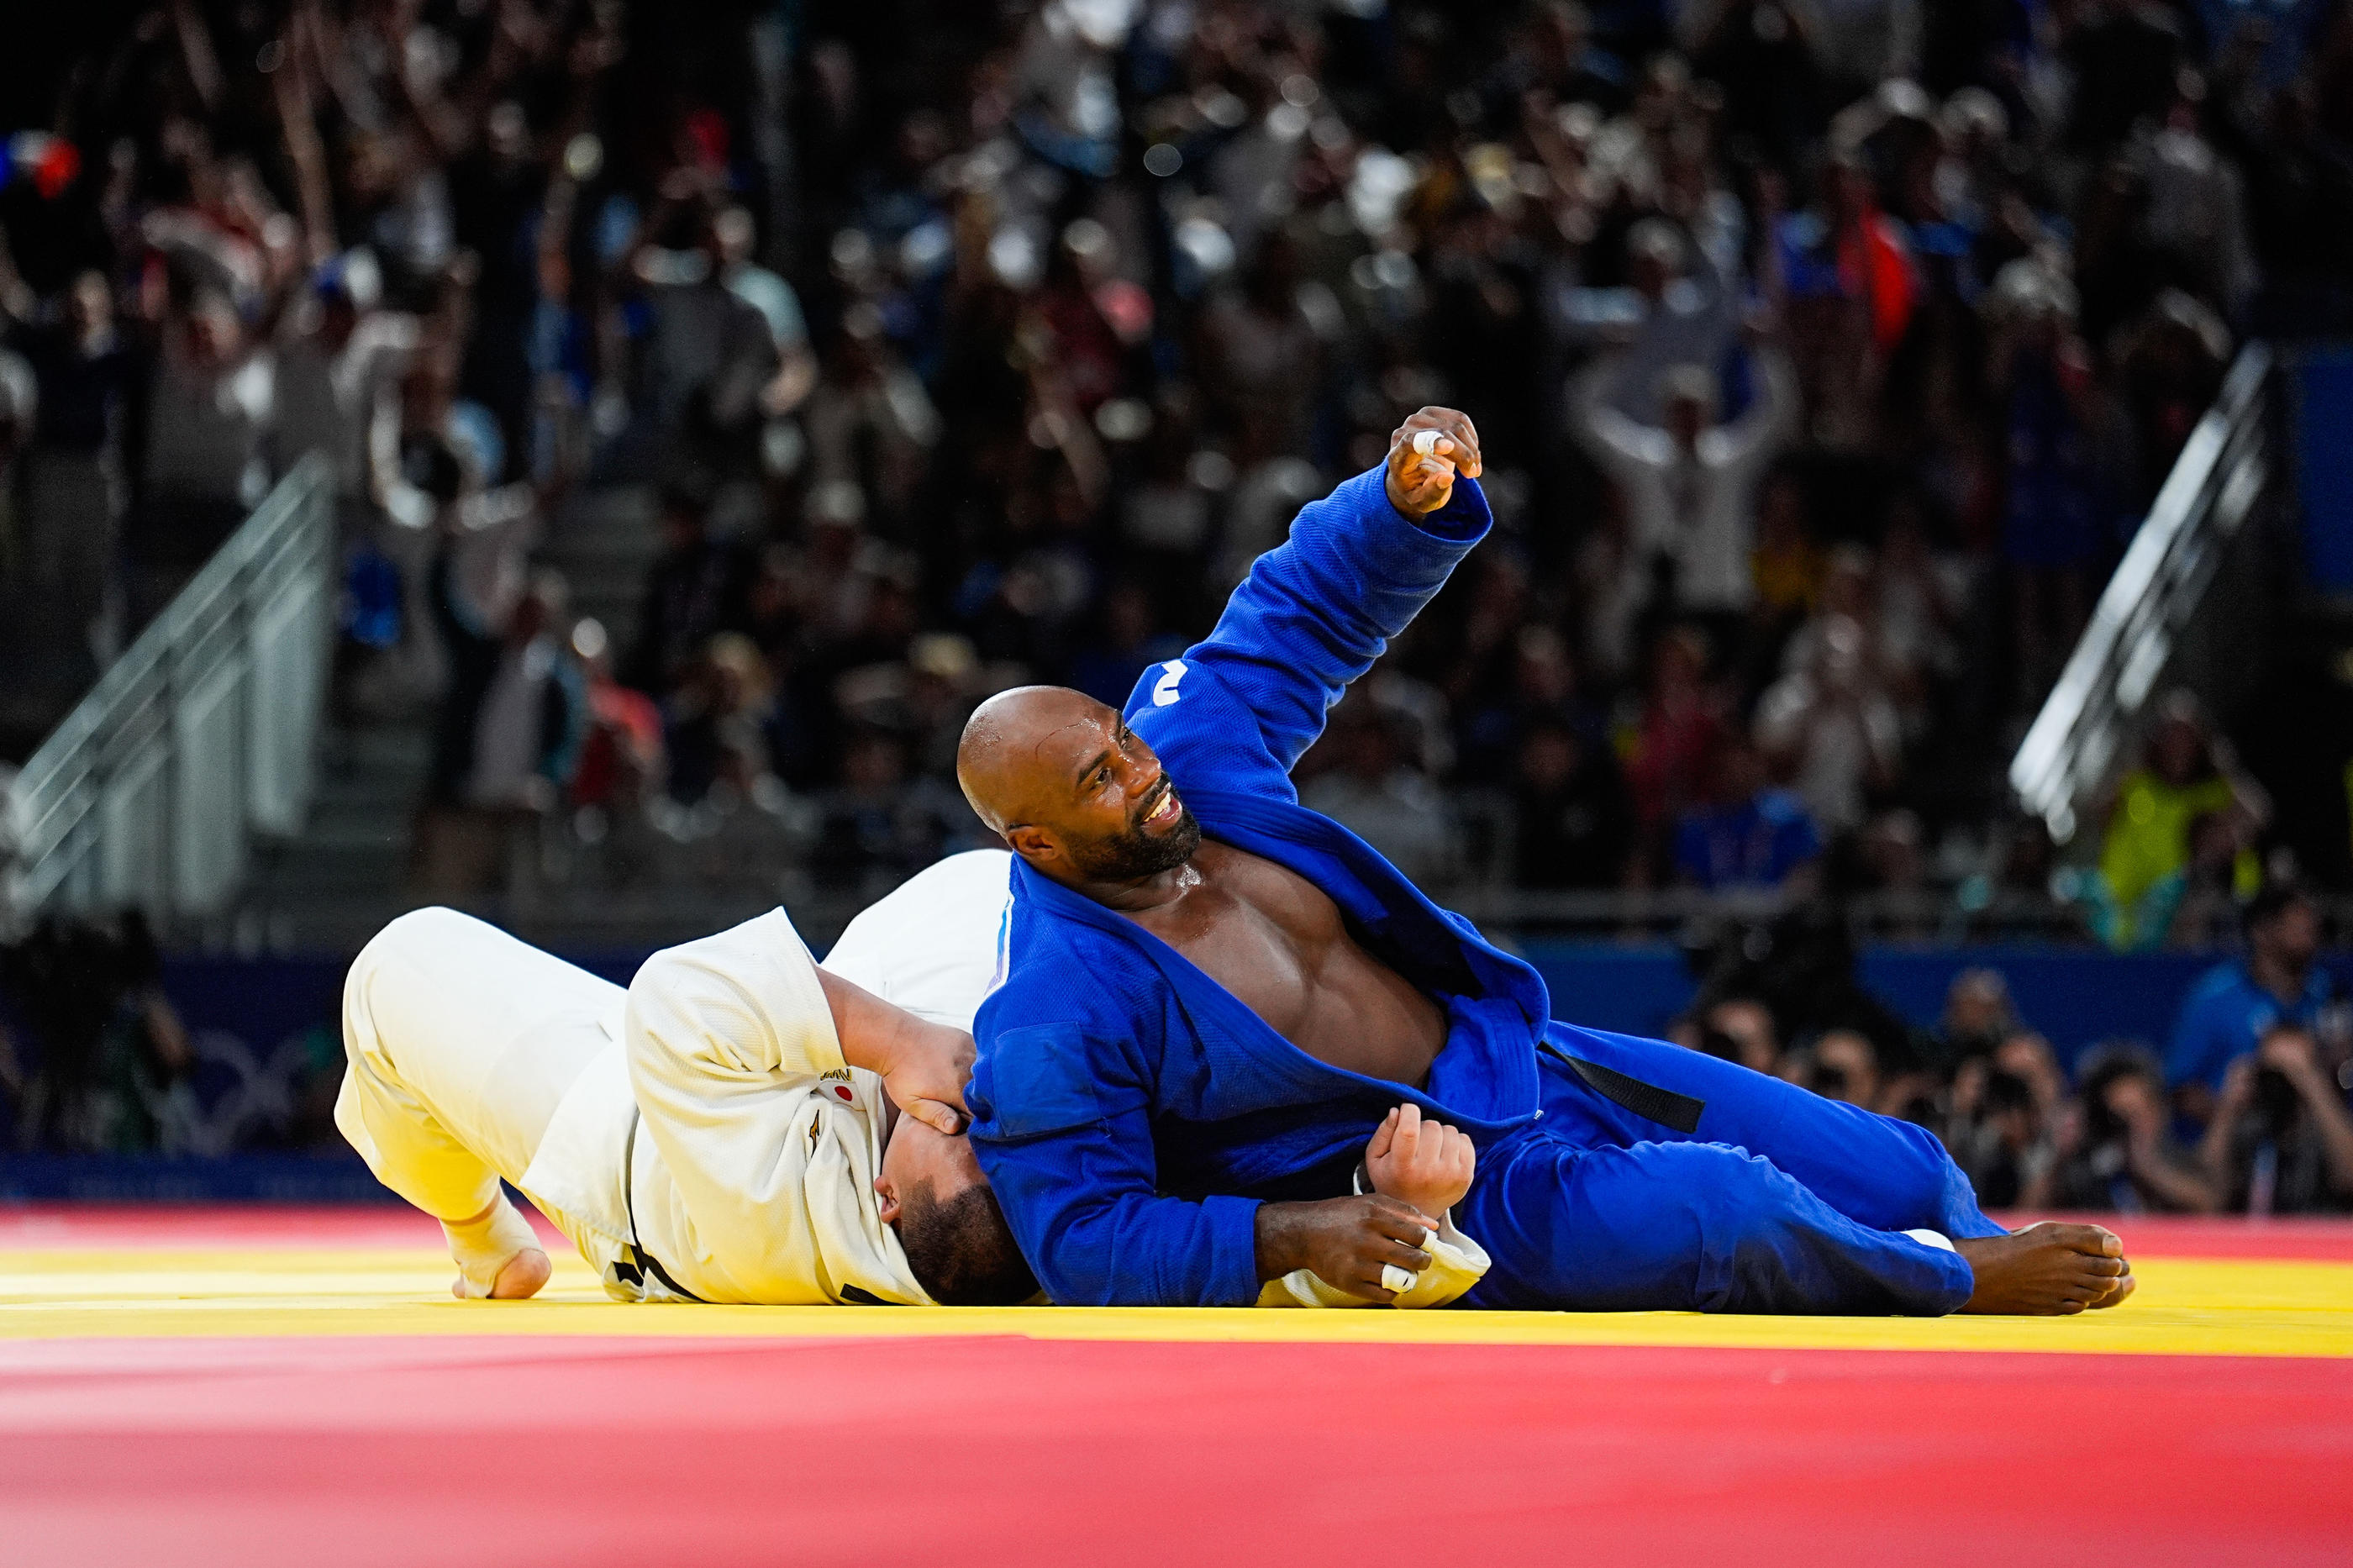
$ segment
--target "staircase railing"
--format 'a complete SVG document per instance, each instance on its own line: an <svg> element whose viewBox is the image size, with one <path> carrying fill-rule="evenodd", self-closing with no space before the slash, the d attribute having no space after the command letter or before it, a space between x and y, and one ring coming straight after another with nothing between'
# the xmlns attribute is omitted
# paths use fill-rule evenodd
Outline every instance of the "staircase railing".
<svg viewBox="0 0 2353 1568"><path fill-rule="evenodd" d="M216 913L239 891L253 839L297 832L307 809L327 677L336 542L330 468L314 453L286 476L28 760L0 798L0 920L13 925L47 910L90 914L135 905L158 919Z"/></svg>
<svg viewBox="0 0 2353 1568"><path fill-rule="evenodd" d="M2009 779L2024 807L2042 819L2055 841L2064 844L2073 837L2084 808L2103 790L2230 545L2262 496L2270 475L2267 387L2273 361L2269 348L2257 342L2242 350L2214 403L2195 426L2146 519L2109 581L2078 644L2010 763Z"/></svg>

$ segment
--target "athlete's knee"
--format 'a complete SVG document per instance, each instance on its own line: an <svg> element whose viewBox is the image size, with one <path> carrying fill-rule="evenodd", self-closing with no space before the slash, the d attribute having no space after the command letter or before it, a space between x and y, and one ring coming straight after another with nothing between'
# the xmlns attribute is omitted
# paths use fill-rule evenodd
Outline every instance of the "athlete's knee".
<svg viewBox="0 0 2353 1568"><path fill-rule="evenodd" d="M1801 1187L1797 1181L1769 1161L1732 1144L1683 1142L1659 1146L1665 1155L1664 1168L1711 1231L1739 1233L1780 1221Z"/></svg>
<svg viewBox="0 0 2353 1568"><path fill-rule="evenodd" d="M375 990L380 983L406 984L435 972L435 957L465 940L480 922L456 910L436 906L407 911L385 924L358 952L346 974L343 990L346 1057L355 1064L382 1049L384 1044L374 1019Z"/></svg>
<svg viewBox="0 0 2353 1568"><path fill-rule="evenodd" d="M355 957L346 978L346 994L364 994L366 987L386 968L413 968L429 971L438 966L434 960L490 927L474 918L446 907L431 906L408 911L389 921L375 933Z"/></svg>
<svg viewBox="0 0 2353 1568"><path fill-rule="evenodd" d="M381 962L391 957L424 957L490 928L476 918L443 906L427 906L407 911L386 923L363 949L359 960Z"/></svg>

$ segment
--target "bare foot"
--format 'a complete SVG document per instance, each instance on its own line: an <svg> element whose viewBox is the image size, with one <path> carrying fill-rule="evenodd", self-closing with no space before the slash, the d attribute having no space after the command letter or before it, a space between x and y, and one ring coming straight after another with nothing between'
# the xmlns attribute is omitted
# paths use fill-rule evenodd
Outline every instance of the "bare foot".
<svg viewBox="0 0 2353 1568"><path fill-rule="evenodd" d="M545 1251L536 1247L526 1247L519 1252L504 1265L494 1280L490 1295L491 1300L523 1300L533 1296L546 1284L552 1274L552 1264ZM452 1295L461 1300L469 1298L461 1275L452 1285Z"/></svg>
<svg viewBox="0 0 2353 1568"><path fill-rule="evenodd" d="M1962 1311L2001 1314L2066 1315L2120 1302L2132 1289L2129 1264L2123 1258L2120 1239L2101 1226L2044 1222L2003 1237L1957 1240L1955 1248L1973 1266L1976 1288Z"/></svg>

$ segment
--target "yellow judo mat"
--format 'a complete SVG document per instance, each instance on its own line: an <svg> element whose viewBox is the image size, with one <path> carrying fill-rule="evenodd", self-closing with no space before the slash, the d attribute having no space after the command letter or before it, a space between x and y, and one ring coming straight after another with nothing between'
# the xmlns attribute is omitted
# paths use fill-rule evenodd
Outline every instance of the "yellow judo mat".
<svg viewBox="0 0 2353 1568"><path fill-rule="evenodd" d="M438 1247L288 1248L0 1247L0 1338L500 1334L766 1338L1010 1335L1043 1340L1633 1345L2353 1357L2353 1261L2268 1258L2137 1257L2137 1295L2122 1308L2065 1319L1728 1317L1672 1312L1580 1313L1358 1310L638 1306L607 1300L584 1264L558 1244L550 1288L532 1302L457 1301L448 1295L452 1265Z"/></svg>
<svg viewBox="0 0 2353 1568"><path fill-rule="evenodd" d="M2010 1568L2067 1568L2090 1552L2127 1563L2299 1568L2348 1562L2342 1476L2353 1473L2353 1224L2116 1220L2140 1288L2122 1308L2064 1319L1736 1317L1678 1313L646 1306L610 1302L570 1247L550 1237L551 1287L531 1302L456 1301L438 1228L409 1209L116 1208L91 1205L0 1209L0 1563L60 1568L590 1568L661 1560L893 1568L1076 1568L1201 1560L1336 1568L1398 1543L1366 1531L1442 1509L1435 1561L1497 1568L1712 1561L1732 1546L1749 1568L1931 1568L1980 1559Z"/></svg>

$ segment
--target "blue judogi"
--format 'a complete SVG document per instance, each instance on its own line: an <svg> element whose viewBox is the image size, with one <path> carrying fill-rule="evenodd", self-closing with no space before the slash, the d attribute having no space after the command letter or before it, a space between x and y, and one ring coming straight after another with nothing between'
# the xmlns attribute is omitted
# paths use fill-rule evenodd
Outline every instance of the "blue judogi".
<svg viewBox="0 0 2353 1568"><path fill-rule="evenodd" d="M1210 837L1289 867L1335 900L1360 943L1442 1006L1449 1036L1419 1091L1313 1059L1151 931L1015 862L1008 981L979 1010L972 1141L1021 1246L1051 1299L1066 1304L1246 1305L1258 1298L1254 1217L1260 1201L1341 1195L1374 1126L1400 1100L1466 1131L1478 1147L1478 1178L1455 1216L1495 1260L1467 1304L1496 1307L1940 1313L1961 1305L1974 1284L1963 1259L1895 1232L1923 1226L1957 1237L2000 1235L1930 1134L1694 1052L1555 1023L1540 975L1429 900L1354 833L1298 804L1288 773L1339 697L1436 592L1491 523L1477 484L1458 479L1449 506L1417 523L1394 510L1377 468L1302 510L1286 543L1259 559L1208 640L1144 674L1126 710ZM1648 1119L1591 1086L1567 1055L1705 1104L1687 1131Z"/></svg>

